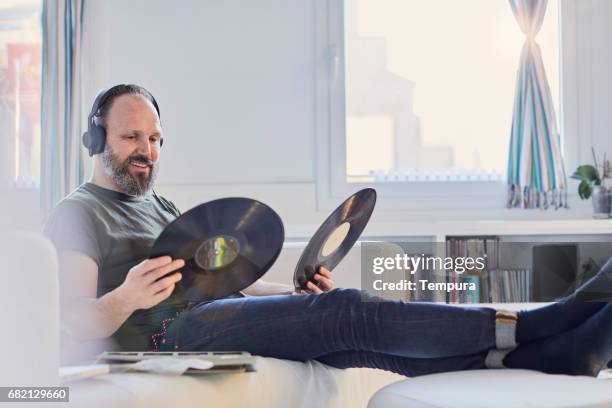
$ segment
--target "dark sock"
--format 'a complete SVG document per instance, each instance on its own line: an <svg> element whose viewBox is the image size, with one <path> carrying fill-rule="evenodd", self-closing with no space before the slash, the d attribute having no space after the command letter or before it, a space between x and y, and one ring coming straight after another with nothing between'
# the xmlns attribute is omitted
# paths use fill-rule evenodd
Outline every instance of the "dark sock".
<svg viewBox="0 0 612 408"><path fill-rule="evenodd" d="M595 276L579 287L572 295L571 295L564 299L571 302L612 302L612 258L610 258Z"/></svg>
<svg viewBox="0 0 612 408"><path fill-rule="evenodd" d="M612 358L612 304L611 302L582 324L570 331L541 340L522 345L508 354L504 360L504 365L509 368L516 368L531 369L556 374L583 375L596 376L607 364Z"/></svg>
<svg viewBox="0 0 612 408"><path fill-rule="evenodd" d="M517 325L516 340L519 344L544 338L570 330L577 326L603 308L607 302L612 301L612 257L596 275L580 287L571 295L561 299L555 303L541 308L519 312Z"/></svg>

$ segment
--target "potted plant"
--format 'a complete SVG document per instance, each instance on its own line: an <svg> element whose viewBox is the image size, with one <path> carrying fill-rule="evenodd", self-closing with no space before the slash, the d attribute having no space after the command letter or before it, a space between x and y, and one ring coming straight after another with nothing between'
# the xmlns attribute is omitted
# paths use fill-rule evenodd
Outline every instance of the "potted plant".
<svg viewBox="0 0 612 408"><path fill-rule="evenodd" d="M612 189L608 184L607 180L612 179L612 165L609 159L608 161L604 153L602 165L599 165L594 150L593 152L594 165L580 165L570 177L581 181L578 187L578 193L581 199L592 199L593 209L593 218L612 218Z"/></svg>

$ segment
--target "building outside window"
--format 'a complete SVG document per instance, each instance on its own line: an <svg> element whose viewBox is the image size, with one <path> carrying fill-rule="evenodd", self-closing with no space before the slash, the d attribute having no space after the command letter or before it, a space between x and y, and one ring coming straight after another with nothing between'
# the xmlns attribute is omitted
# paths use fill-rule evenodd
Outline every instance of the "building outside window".
<svg viewBox="0 0 612 408"><path fill-rule="evenodd" d="M0 184L6 186L29 187L38 187L40 174L40 134L41 76L41 0L0 0Z"/></svg>

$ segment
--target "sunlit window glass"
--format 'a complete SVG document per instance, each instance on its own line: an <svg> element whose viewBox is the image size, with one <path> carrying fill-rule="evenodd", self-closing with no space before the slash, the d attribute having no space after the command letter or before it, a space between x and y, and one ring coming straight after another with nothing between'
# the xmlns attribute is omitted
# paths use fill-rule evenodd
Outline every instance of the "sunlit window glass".
<svg viewBox="0 0 612 408"><path fill-rule="evenodd" d="M40 171L40 139L41 129L40 124L41 78L41 0L0 0L0 176L2 185L25 187L38 187Z"/></svg>
<svg viewBox="0 0 612 408"><path fill-rule="evenodd" d="M525 36L521 31L507 0L345 0L346 144L348 182L498 180L505 179L517 68ZM545 19L536 40L540 47L555 106L558 114L559 86L559 19L558 0L549 0Z"/></svg>

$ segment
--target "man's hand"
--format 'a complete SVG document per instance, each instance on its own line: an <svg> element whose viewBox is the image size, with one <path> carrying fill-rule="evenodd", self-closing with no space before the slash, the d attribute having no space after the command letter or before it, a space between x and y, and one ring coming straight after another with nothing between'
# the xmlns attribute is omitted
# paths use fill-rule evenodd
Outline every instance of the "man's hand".
<svg viewBox="0 0 612 408"><path fill-rule="evenodd" d="M309 281L307 284L307 290L300 293L311 293L318 294L330 291L335 289L335 285L332 279L332 273L325 268L321 266L318 271L318 273L315 273L314 278L319 283L316 285Z"/></svg>
<svg viewBox="0 0 612 408"><path fill-rule="evenodd" d="M139 309L147 309L156 305L169 297L174 289L175 285L182 277L181 273L177 272L168 276L164 276L183 267L185 264L184 260L178 259L173 260L168 256L157 257L159 258L147 259L130 269L125 280L117 289L117 294L121 300L124 310L130 313Z"/></svg>

